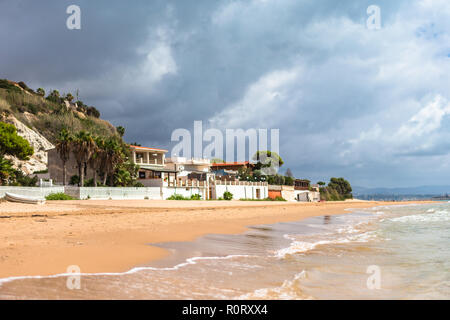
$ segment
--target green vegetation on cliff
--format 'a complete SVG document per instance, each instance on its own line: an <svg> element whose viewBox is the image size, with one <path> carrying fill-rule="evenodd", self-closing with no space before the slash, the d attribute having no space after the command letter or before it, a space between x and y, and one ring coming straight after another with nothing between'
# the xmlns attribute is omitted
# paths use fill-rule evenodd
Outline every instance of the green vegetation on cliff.
<svg viewBox="0 0 450 320"><path fill-rule="evenodd" d="M0 185L36 185L37 178L31 178L27 179L21 171L14 168L11 161L4 158L3 155L10 155L22 160L28 160L29 156L33 155L33 149L26 140L18 135L15 126L8 123L11 115L21 122L44 137L55 145L63 164L64 178L63 184L67 183L65 175L67 161L71 158L75 158L79 171L78 184L83 186L89 184L96 186L102 185L119 186L136 186L137 167L131 163L129 146L122 139L126 129L122 127L116 128L108 122L100 119L100 113L95 107L87 105L81 101L72 102L76 99L71 93L62 94L57 90L51 90L46 97L45 89L39 88L35 91L22 82L17 83L12 81L0 79ZM85 180L84 174L88 167L94 169L95 174L92 182ZM97 181L98 177L102 181Z"/></svg>
<svg viewBox="0 0 450 320"><path fill-rule="evenodd" d="M0 121L9 115L12 115L29 127L36 130L52 143L55 143L61 130L66 129L73 133L83 131L87 131L97 136L106 137L117 136L119 135L115 127L108 122L100 119L100 112L94 107L85 105L82 101L72 102L74 98L70 93L62 95L56 90L51 91L45 98L45 91L41 88L34 91L22 82L17 83L7 80L0 79Z"/></svg>

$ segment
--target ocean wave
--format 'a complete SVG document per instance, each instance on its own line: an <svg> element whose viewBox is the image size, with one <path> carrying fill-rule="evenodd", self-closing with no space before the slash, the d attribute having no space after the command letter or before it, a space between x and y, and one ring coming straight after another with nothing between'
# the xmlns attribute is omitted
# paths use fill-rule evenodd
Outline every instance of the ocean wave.
<svg viewBox="0 0 450 320"><path fill-rule="evenodd" d="M67 277L74 276L120 276L133 274L138 272L147 270L154 271L175 271L186 266L191 265L197 264L198 261L207 260L227 260L237 258L241 258L256 257L251 255L227 255L229 256L218 257L194 257L186 259L185 262L176 265L172 267L139 267L133 268L125 272L109 273L64 273L52 275L42 276L21 276L2 278L0 280L0 287L6 283L15 281L19 280L40 279L50 279Z"/></svg>
<svg viewBox="0 0 450 320"><path fill-rule="evenodd" d="M446 210L440 210L430 209L425 213L405 216L394 218L389 219L389 221L394 222L408 223L409 222L441 222L450 221L450 215L448 211ZM429 210L434 210L432 211Z"/></svg>
<svg viewBox="0 0 450 320"><path fill-rule="evenodd" d="M295 240L295 236L285 235L285 238L293 240L289 247L284 248L276 251L274 256L279 259L283 259L291 255L305 253L314 249L319 246L331 244L341 244L355 242L367 242L373 240L377 237L376 233L373 231L370 231L355 235L349 235L345 237L338 238L327 240L325 239L314 242L311 242Z"/></svg>
<svg viewBox="0 0 450 320"><path fill-rule="evenodd" d="M310 300L314 299L314 298L304 293L301 288L301 280L306 279L308 275L304 269L303 271L295 275L293 280L285 280L280 287L258 289L251 293L246 294L235 298L237 300L262 300L266 299L275 300Z"/></svg>

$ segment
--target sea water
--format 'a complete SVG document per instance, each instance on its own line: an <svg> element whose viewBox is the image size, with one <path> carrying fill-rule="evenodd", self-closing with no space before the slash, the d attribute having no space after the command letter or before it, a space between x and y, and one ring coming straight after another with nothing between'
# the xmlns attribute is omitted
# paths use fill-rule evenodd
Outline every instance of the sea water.
<svg viewBox="0 0 450 320"><path fill-rule="evenodd" d="M0 299L26 298L57 299L450 299L450 203L437 202L432 204L420 205L388 206L354 210L347 214L309 218L298 222L253 226L242 235L207 235L193 242L153 244L167 249L172 253L169 258L132 269L125 273L109 274L88 274L80 276L80 290L67 288L67 276L21 278L0 280Z"/></svg>

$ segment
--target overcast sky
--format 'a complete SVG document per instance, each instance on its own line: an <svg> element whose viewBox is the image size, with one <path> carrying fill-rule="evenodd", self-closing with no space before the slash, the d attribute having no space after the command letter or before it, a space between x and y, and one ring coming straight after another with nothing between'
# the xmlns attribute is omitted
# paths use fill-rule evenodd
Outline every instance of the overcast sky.
<svg viewBox="0 0 450 320"><path fill-rule="evenodd" d="M103 118L126 128L126 140L148 146L172 148L170 141L172 130L179 128L192 129L194 120L202 120L206 125L221 128L280 128L280 152L285 162L283 172L289 167L296 176L317 181L343 175L354 185L370 187L383 186L387 187L450 184L450 4L448 0L345 1L328 0L250 0L230 1L192 0L128 1L0 0L0 77L25 82L32 88L58 89L62 92L80 92L80 99L100 110ZM68 30L66 9L71 3L81 7L81 30ZM366 25L368 5L381 7L381 30L369 30Z"/></svg>

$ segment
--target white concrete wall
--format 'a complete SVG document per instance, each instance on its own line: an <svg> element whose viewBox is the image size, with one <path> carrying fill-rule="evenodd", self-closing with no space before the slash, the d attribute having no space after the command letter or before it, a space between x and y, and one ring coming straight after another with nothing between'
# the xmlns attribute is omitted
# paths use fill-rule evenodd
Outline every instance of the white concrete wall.
<svg viewBox="0 0 450 320"><path fill-rule="evenodd" d="M282 186L281 190L281 194L282 198L283 198L288 201L296 201L295 195L295 191L293 186Z"/></svg>
<svg viewBox="0 0 450 320"><path fill-rule="evenodd" d="M259 199L263 199L268 197L268 186L259 186L237 185L214 185L215 193L213 190L213 197L216 199L223 197L223 193L227 191L233 193L233 199L237 200L242 199L257 199L257 189L261 190L260 191L260 195Z"/></svg>
<svg viewBox="0 0 450 320"><path fill-rule="evenodd" d="M139 179L136 181L141 183L146 187L161 187L163 183L163 180L161 179Z"/></svg>
<svg viewBox="0 0 450 320"><path fill-rule="evenodd" d="M37 187L21 187L7 186L4 186L0 187L0 198L4 197L6 192L7 192L19 195L34 197L40 198L44 198L48 195L54 193L63 193L64 191L64 187L41 187L43 188Z"/></svg>
<svg viewBox="0 0 450 320"><path fill-rule="evenodd" d="M295 191L295 198L297 201L306 202L319 202L320 200L320 192L306 191Z"/></svg>
<svg viewBox="0 0 450 320"><path fill-rule="evenodd" d="M310 199L315 202L319 202L321 200L320 196L320 192L313 191L315 192L310 192Z"/></svg>
<svg viewBox="0 0 450 320"><path fill-rule="evenodd" d="M165 200L175 194L180 195L184 197L190 198L192 194L193 195L195 194L199 194L202 196L202 200L205 200L206 193L205 195L206 190L205 188L189 187L190 188L182 187L164 187L163 190L163 199Z"/></svg>
<svg viewBox="0 0 450 320"><path fill-rule="evenodd" d="M43 198L48 195L54 193L65 193L75 198L84 199L96 199L101 200L114 199L136 199L134 200L144 199L157 200L166 199L175 194L181 195L185 197L189 197L194 194L200 194L205 201L207 195L208 189L203 187L165 187L161 188L157 187L133 188L93 187L85 187L81 188L70 186L63 187L61 186L55 186L46 188L34 187L0 187L0 197L4 197L6 192L14 193L19 195ZM248 185L212 185L213 191L213 200L223 196L224 192L228 191L232 193L235 200L244 199L257 199L257 194L256 190L260 189L260 199L268 198L268 187L263 185L262 186Z"/></svg>
<svg viewBox="0 0 450 320"><path fill-rule="evenodd" d="M125 199L139 200L140 199L161 200L161 188L156 187L138 188L125 188L103 187L84 187L79 189L79 199L97 199L101 200L110 199L116 200Z"/></svg>

